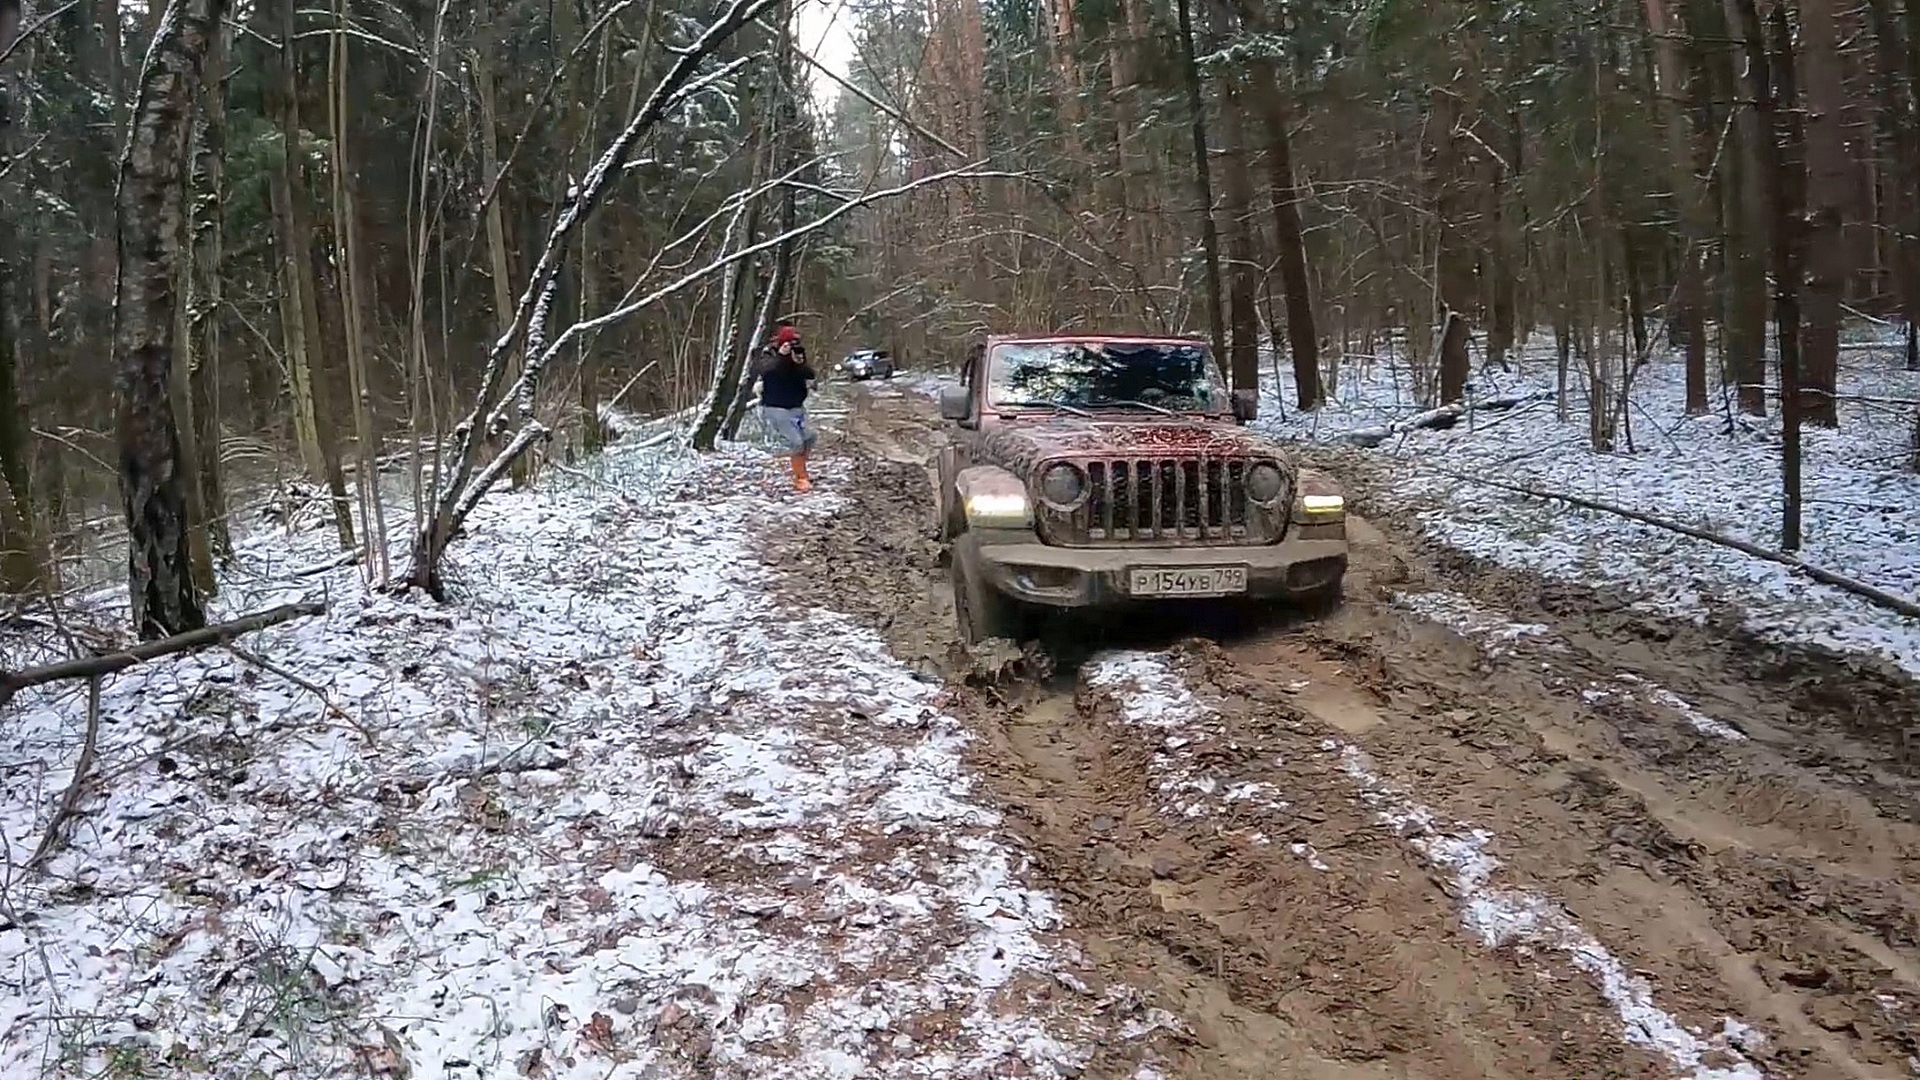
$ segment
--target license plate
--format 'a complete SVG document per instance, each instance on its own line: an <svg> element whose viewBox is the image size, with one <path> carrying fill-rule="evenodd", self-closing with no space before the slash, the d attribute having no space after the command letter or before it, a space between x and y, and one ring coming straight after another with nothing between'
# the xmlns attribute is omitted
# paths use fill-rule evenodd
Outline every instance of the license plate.
<svg viewBox="0 0 1920 1080"><path fill-rule="evenodd" d="M1129 593L1135 596L1218 596L1245 592L1247 588L1247 571L1245 566L1165 569L1130 569L1129 574Z"/></svg>

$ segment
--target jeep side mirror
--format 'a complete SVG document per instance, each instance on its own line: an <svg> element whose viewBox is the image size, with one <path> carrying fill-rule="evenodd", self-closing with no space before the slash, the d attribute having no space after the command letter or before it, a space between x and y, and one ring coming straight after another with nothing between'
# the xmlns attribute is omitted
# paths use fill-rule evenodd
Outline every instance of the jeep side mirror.
<svg viewBox="0 0 1920 1080"><path fill-rule="evenodd" d="M941 391L939 402L940 414L943 419L951 421L965 421L971 412L971 393L968 388L960 386L944 386Z"/></svg>
<svg viewBox="0 0 1920 1080"><path fill-rule="evenodd" d="M1235 389L1230 392L1230 404L1233 416L1239 423L1243 424L1258 418L1258 398L1257 391L1252 389Z"/></svg>

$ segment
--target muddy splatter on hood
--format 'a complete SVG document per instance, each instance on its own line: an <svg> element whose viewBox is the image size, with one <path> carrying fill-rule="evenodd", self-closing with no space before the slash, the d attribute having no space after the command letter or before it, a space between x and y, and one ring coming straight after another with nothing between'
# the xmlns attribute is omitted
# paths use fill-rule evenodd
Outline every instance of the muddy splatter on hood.
<svg viewBox="0 0 1920 1080"><path fill-rule="evenodd" d="M1088 459L1108 456L1197 457L1221 458L1240 456L1280 457L1276 446L1230 422L1187 418L1148 418L1130 413L1125 419L1085 418L1074 416L1049 416L1043 419L1001 419L991 427L982 441L987 457L1025 479L1038 461L1065 457Z"/></svg>

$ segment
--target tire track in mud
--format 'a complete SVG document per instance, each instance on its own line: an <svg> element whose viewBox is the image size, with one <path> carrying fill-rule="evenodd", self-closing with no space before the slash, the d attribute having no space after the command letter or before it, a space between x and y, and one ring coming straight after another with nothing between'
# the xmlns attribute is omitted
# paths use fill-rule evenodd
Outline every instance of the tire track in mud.
<svg viewBox="0 0 1920 1080"><path fill-rule="evenodd" d="M980 740L975 756L1049 888L1057 893L1103 978L1131 983L1187 1023L1187 1036L1162 1048L1170 1074L1182 1077L1655 1077L1687 1074L1624 1039L1618 1014L1589 977L1510 947L1490 950L1460 929L1456 882L1429 866L1365 806L1326 741L1352 744L1441 816L1490 828L1508 882L1550 897L1649 986L1659 1002L1705 1032L1725 1016L1744 1017L1767 1036L1739 1041L1769 1077L1910 1077L1919 1048L1920 954L1916 952L1920 834L1865 793L1795 756L1783 706L1731 675L1712 675L1701 654L1618 647L1572 612L1544 613L1552 648L1531 637L1497 655L1392 603L1389 592L1445 580L1445 573L1365 529L1345 608L1322 623L1241 631L1176 649L1188 686L1218 703L1218 725L1170 765L1166 732L1124 722L1125 697L1060 678L1043 684L994 678L956 648L938 548L924 533L931 495L911 458L935 436L925 403L881 400L854 411L844 446L857 456L855 508L815 535L777 539L787 586L880 627L901 657L945 678ZM1741 743L1705 736L1648 698L1582 696L1627 669L1680 689L1755 736ZM878 456L864 454L862 427L879 427ZM1730 1062L1710 1053L1697 1074Z"/></svg>

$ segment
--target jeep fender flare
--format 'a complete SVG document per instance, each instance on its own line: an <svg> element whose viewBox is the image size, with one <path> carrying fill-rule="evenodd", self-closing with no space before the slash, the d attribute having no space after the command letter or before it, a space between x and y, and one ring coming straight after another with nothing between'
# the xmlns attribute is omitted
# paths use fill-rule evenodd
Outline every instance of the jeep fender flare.
<svg viewBox="0 0 1920 1080"><path fill-rule="evenodd" d="M1010 471L997 465L971 465L958 470L952 485L954 502L952 509L954 521L963 531L971 524L965 509L969 498L985 495L1012 495L1025 499L1027 495L1026 484Z"/></svg>

